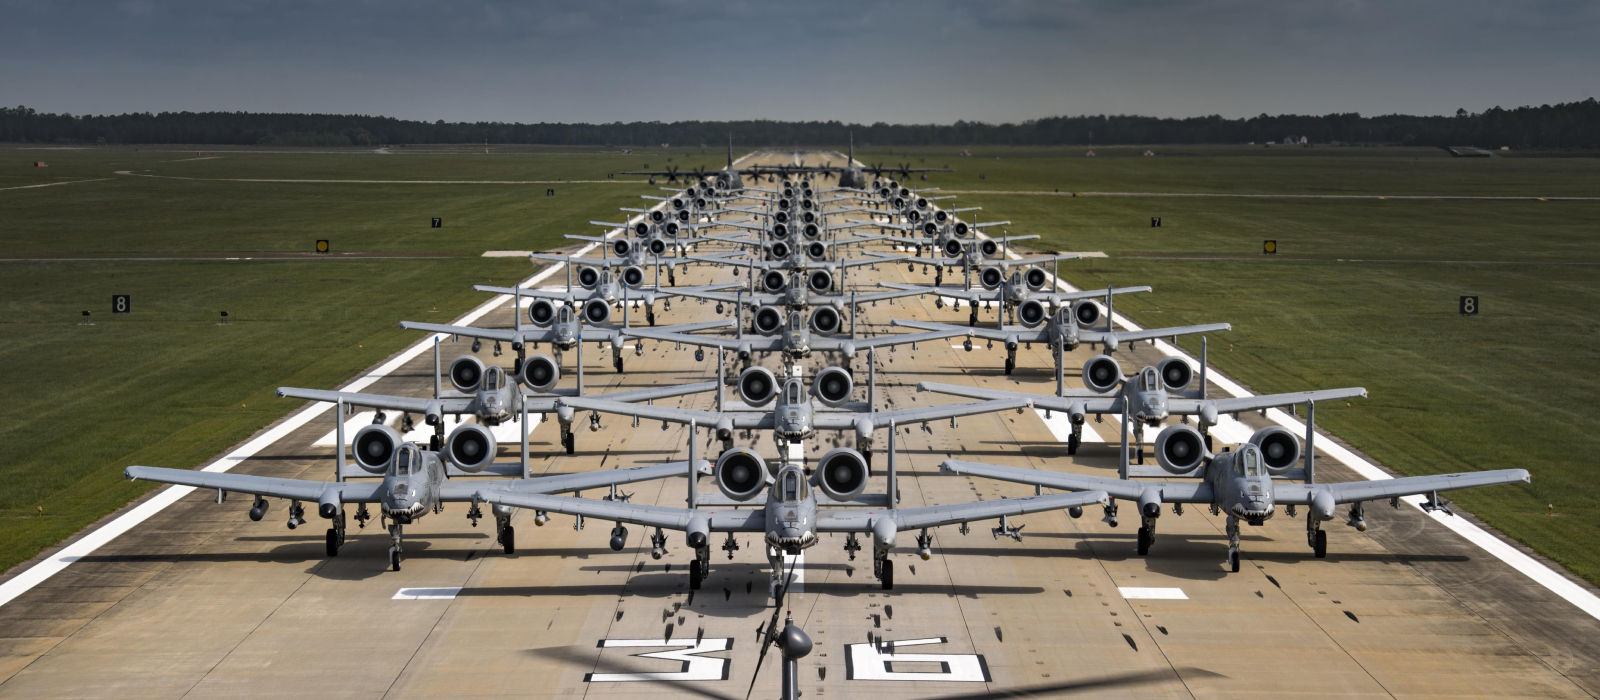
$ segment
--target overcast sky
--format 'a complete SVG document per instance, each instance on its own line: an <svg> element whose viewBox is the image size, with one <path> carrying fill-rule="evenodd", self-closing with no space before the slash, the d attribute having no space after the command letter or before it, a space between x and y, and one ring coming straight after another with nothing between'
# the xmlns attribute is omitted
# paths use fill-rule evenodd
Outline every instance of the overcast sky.
<svg viewBox="0 0 1600 700"><path fill-rule="evenodd" d="M591 122L747 118L904 122L1015 121L1048 116L1111 113L1171 116L1349 112L1430 114L1586 99L1600 92L1600 3L1568 1L1162 0L990 0L986 2L834 0L747 1L743 0L557 0L550 2L334 2L249 0L0 2L0 103L75 114L191 110L363 113L414 119Z"/></svg>

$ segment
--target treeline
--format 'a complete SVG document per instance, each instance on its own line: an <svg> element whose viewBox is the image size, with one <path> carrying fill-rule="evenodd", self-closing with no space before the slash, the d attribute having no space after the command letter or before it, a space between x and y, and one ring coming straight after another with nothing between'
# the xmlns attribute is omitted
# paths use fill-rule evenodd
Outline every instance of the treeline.
<svg viewBox="0 0 1600 700"><path fill-rule="evenodd" d="M840 146L853 134L857 145L900 146L1183 144L1219 144L1274 141L1303 137L1313 143L1340 143L1533 148L1600 148L1600 104L1592 98L1578 102L1437 116L1333 114L1322 116L1281 115L1234 119L1220 117L1164 118L1133 116L1052 117L1013 124L962 122L946 125L845 124L841 122L703 121L588 124L415 121L360 115L218 112L135 113L98 116L42 113L26 107L0 108L0 141L71 144L167 144L345 146L483 143L565 145L655 146L664 143L683 146L721 145L730 133L741 147L770 145Z"/></svg>

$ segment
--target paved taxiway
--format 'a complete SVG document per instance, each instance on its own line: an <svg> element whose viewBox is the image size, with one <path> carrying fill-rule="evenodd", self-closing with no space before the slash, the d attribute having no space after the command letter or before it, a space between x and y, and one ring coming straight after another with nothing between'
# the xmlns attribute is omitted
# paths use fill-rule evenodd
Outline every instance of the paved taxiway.
<svg viewBox="0 0 1600 700"><path fill-rule="evenodd" d="M1370 504L1367 534L1329 522L1329 559L1316 561L1304 543L1304 522L1279 515L1262 528L1246 528L1243 571L1226 573L1223 521L1193 507L1181 518L1165 513L1150 557L1134 556L1135 517L1111 529L1092 507L1077 521L1062 513L1026 516L1023 542L992 539L984 522L963 537L954 527L936 530L932 561L919 561L909 545L896 552L896 591L879 591L867 557L849 561L841 537L826 536L803 557L803 583L786 604L818 644L802 665L802 690L814 697L927 697L1147 671L1165 672L1166 680L1087 693L1139 697L1590 697L1600 689L1600 623L1414 510ZM608 549L609 524L591 520L580 533L564 515L537 529L530 513L517 513L518 554L500 554L488 525L470 528L458 503L407 528L404 570L388 572L382 530L356 531L338 558L324 558L320 518L289 532L280 501L259 524L247 519L248 497L217 505L212 492L196 491L0 609L0 697L440 697L597 697L673 693L661 684L585 678L618 670L708 675L694 686L734 696L748 686L766 616L765 559L755 536L743 536L733 563L718 549L705 587L690 595L682 535L669 532L669 556L652 562L645 528L634 527L622 553ZM902 503L911 506L1027 494L1029 487L938 474L937 464L946 457L1107 475L1115 466L1115 446L1089 443L1074 459L1036 413L1024 411L900 429ZM1047 347L1023 349L1016 376L1001 374L1002 349L962 351L946 341L878 354L880 407L953 400L913 391L922 379L1052 391ZM583 471L687 457L686 428L610 416L600 432L580 431L576 456L559 455L554 421L541 422L530 438L534 474ZM587 382L596 391L698 381L715 375L714 354L697 364L689 350L645 340L643 357L627 354L627 375L611 372L609 352L586 348ZM328 412L234 468L243 473L309 478L331 477L331 449L312 444L332 429ZM967 311L935 310L931 298L867 307L865 332L892 332L891 317L964 321ZM425 353L367 390L420 395L431 391L432 357ZM686 481L680 478L625 487L639 503L683 504ZM679 301L662 323L711 319L714 305ZM693 656L730 663L628 657L685 648L724 649ZM699 267L679 276L680 285L731 279L730 271ZM869 641L945 640L898 650L889 663ZM1127 370L1160 359L1144 345L1118 355ZM892 281L932 281L901 266L885 265L874 275ZM769 658L755 693L775 696L778 664ZM1356 478L1329 458L1317 470L1326 481ZM773 454L770 437L740 435L739 442ZM803 446L811 460L835 440L826 434ZM500 309L479 323L509 327L509 309ZM1069 381L1089 355L1084 348L1068 357ZM470 342L446 343L444 361L469 351ZM1135 588L1183 598L1124 598ZM870 680L885 674L929 674L918 680ZM668 401L708 408L708 395ZM1114 420L1093 426L1114 442Z"/></svg>

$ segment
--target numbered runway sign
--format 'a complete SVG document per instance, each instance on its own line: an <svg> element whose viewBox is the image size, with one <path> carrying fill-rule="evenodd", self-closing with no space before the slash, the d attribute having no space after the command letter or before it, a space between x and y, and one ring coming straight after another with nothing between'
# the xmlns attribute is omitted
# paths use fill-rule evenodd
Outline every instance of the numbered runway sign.
<svg viewBox="0 0 1600 700"><path fill-rule="evenodd" d="M113 295L112 300L112 313L117 314L122 314L131 313L131 295Z"/></svg>
<svg viewBox="0 0 1600 700"><path fill-rule="evenodd" d="M1470 296L1460 296L1460 314L1470 316L1479 314L1480 309L1478 296L1474 295Z"/></svg>
<svg viewBox="0 0 1600 700"><path fill-rule="evenodd" d="M712 681L727 680L729 676L730 659L698 656L700 654L731 650L733 638L707 638L698 640L689 639L675 640L660 639L642 640L620 639L602 639L597 646L601 648L632 648L673 647L669 650L631 655L637 658L659 659L674 662L678 670L674 671L627 673L590 673L585 676L585 682L693 681Z"/></svg>
<svg viewBox="0 0 1600 700"><path fill-rule="evenodd" d="M1151 217L1151 228L1157 228L1161 227L1161 217Z"/></svg>
<svg viewBox="0 0 1600 700"><path fill-rule="evenodd" d="M431 220L431 228L442 228L442 218L438 217L433 217Z"/></svg>

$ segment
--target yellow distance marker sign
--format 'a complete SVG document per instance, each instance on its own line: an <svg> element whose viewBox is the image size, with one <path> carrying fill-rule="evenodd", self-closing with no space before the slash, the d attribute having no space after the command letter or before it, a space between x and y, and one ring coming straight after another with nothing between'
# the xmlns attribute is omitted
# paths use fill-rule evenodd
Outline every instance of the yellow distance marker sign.
<svg viewBox="0 0 1600 700"><path fill-rule="evenodd" d="M1265 240L1263 246L1263 254L1277 254L1278 250L1278 245L1276 240Z"/></svg>
<svg viewBox="0 0 1600 700"><path fill-rule="evenodd" d="M315 249L317 253L324 254L329 252L329 241L325 239L316 240Z"/></svg>

